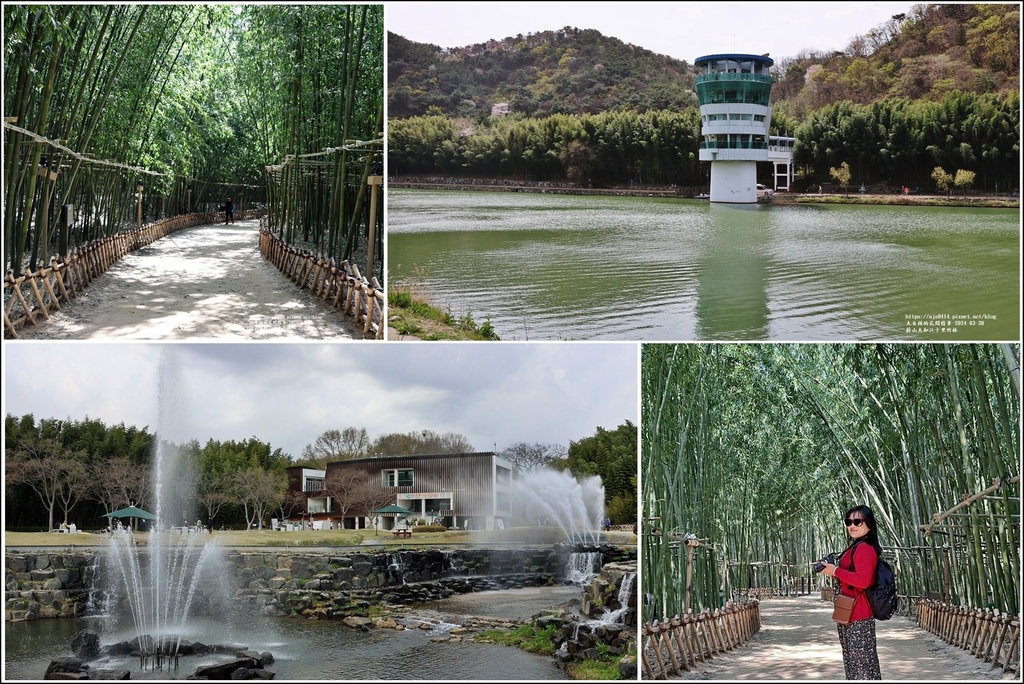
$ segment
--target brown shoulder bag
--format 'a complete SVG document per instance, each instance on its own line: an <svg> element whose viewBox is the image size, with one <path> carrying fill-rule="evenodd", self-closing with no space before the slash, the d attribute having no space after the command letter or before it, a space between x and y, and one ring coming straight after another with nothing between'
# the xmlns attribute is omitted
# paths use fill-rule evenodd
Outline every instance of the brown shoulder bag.
<svg viewBox="0 0 1024 684"><path fill-rule="evenodd" d="M832 619L839 624L848 625L851 621L851 617L854 606L856 602L856 598L837 593L835 597Z"/></svg>

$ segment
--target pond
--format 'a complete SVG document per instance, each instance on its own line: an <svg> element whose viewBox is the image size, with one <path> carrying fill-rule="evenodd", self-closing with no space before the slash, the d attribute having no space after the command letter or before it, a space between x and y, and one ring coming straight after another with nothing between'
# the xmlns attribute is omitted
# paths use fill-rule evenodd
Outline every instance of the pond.
<svg viewBox="0 0 1024 684"><path fill-rule="evenodd" d="M471 316L478 325L488 319L502 340L623 340L656 341L721 340L836 341L927 340L972 341L1017 340L1020 334L1020 211L1011 209L842 205L724 205L684 199L575 196L520 193L419 190L389 189L387 205L388 287L408 284L455 317Z"/></svg>
<svg viewBox="0 0 1024 684"><path fill-rule="evenodd" d="M486 605L503 606L509 601L526 605L530 600L553 605L579 595L579 587L554 587L530 590L530 597L519 597L515 590L477 594L476 601L484 606L476 610L467 610L454 603L448 613L444 601L434 603L424 615L431 629L409 629L401 631L377 628L365 633L334 621L285 618L247 618L230 622L199 618L190 619L186 639L211 644L236 644L260 651L271 651L276 661L271 667L279 680L302 681L317 680L526 681L567 679L551 657L531 654L513 647L463 642L431 641L446 636L449 630L462 622L461 615L486 613ZM53 657L71 655L70 644L75 635L84 628L99 632L103 645L133 638L134 632L127 620L120 624L108 616L70 619L47 619L5 624L4 645L5 680L41 679ZM142 673L136 658L118 658L96 663L95 668L130 669L132 679L186 679L200 665L218 661L216 656L182 658L177 672Z"/></svg>

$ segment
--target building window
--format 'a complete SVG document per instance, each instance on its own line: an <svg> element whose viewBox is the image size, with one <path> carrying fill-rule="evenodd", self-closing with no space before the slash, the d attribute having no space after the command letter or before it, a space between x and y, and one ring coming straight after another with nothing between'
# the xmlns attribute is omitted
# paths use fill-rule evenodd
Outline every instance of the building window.
<svg viewBox="0 0 1024 684"><path fill-rule="evenodd" d="M394 470L388 470L382 471L382 482L384 487L412 487L414 482L413 469L398 469Z"/></svg>
<svg viewBox="0 0 1024 684"><path fill-rule="evenodd" d="M496 481L498 484L507 485L511 482L511 470L504 468L500 467L496 467Z"/></svg>
<svg viewBox="0 0 1024 684"><path fill-rule="evenodd" d="M308 492L321 491L325 490L325 478L306 478L303 491Z"/></svg>

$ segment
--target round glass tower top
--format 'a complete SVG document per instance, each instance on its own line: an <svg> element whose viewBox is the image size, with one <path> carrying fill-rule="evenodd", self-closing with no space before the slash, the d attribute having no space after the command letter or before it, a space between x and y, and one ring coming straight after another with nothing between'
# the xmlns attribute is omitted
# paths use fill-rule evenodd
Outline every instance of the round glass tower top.
<svg viewBox="0 0 1024 684"><path fill-rule="evenodd" d="M705 73L722 73L767 74L767 69L775 63L768 55L757 55L733 53L724 53L703 56L696 59L694 64L698 71Z"/></svg>

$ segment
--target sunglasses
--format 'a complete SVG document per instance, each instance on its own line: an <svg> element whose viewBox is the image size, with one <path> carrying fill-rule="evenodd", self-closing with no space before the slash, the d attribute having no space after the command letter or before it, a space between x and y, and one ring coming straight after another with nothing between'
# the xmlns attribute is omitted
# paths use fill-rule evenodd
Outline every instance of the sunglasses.
<svg viewBox="0 0 1024 684"><path fill-rule="evenodd" d="M846 519L845 524L847 527L852 526L859 527L864 523L864 519Z"/></svg>

